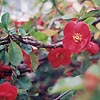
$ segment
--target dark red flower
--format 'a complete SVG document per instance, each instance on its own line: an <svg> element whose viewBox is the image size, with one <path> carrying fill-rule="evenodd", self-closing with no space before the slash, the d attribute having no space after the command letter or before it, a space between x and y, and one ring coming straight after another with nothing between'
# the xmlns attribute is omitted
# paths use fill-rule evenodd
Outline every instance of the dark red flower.
<svg viewBox="0 0 100 100"><path fill-rule="evenodd" d="M79 22L77 23L73 21L70 22L65 26L64 31L64 35L63 44L64 48L68 48L72 51L71 52L75 53L79 53L80 52L87 47L90 41L91 37L91 35L88 27L87 24L86 24L83 22Z"/></svg>
<svg viewBox="0 0 100 100"><path fill-rule="evenodd" d="M92 42L90 42L86 50L91 53L94 54L98 53L99 49L99 47L96 43Z"/></svg>
<svg viewBox="0 0 100 100"><path fill-rule="evenodd" d="M0 100L16 100L17 95L17 91L16 87L12 85L8 82L3 82L5 83L0 84Z"/></svg>
<svg viewBox="0 0 100 100"><path fill-rule="evenodd" d="M62 48L58 48L54 49L49 53L48 58L51 64L54 68L57 68L61 65L65 66L65 65L69 64L71 60L70 57L71 53L70 50Z"/></svg>
<svg viewBox="0 0 100 100"><path fill-rule="evenodd" d="M32 61L29 55L23 50L22 49L23 59L24 57L24 62L27 66L28 67L29 67L32 72Z"/></svg>

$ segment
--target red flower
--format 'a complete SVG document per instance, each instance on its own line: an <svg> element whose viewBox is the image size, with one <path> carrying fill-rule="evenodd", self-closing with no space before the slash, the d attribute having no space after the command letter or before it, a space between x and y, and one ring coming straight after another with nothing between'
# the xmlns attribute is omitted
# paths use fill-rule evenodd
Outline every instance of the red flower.
<svg viewBox="0 0 100 100"><path fill-rule="evenodd" d="M65 48L69 48L71 51L71 52L75 53L79 53L80 52L87 47L90 41L91 37L91 35L88 27L84 22L80 22L76 23L73 21L70 22L65 26L64 30L64 34L63 45Z"/></svg>
<svg viewBox="0 0 100 100"><path fill-rule="evenodd" d="M17 28L20 26L24 25L25 23L25 21L22 21L14 20L13 23L16 29Z"/></svg>
<svg viewBox="0 0 100 100"><path fill-rule="evenodd" d="M49 53L48 58L51 64L54 68L58 68L60 65L64 65L65 67L65 65L70 63L71 59L70 58L71 52L67 49L61 48L57 48L55 49L54 49Z"/></svg>
<svg viewBox="0 0 100 100"><path fill-rule="evenodd" d="M32 72L32 61L29 55L23 50L22 49L23 59L24 57L24 62L30 69Z"/></svg>
<svg viewBox="0 0 100 100"><path fill-rule="evenodd" d="M44 21L39 18L36 20L37 25L44 26Z"/></svg>
<svg viewBox="0 0 100 100"><path fill-rule="evenodd" d="M3 84L0 84L0 100L16 100L17 95L17 91L16 87L15 87L8 82L4 82Z"/></svg>
<svg viewBox="0 0 100 100"><path fill-rule="evenodd" d="M99 47L96 43L90 42L86 50L92 53L93 54L94 54L98 53L99 49Z"/></svg>
<svg viewBox="0 0 100 100"><path fill-rule="evenodd" d="M0 62L0 78L4 78L8 80L12 80L11 76L9 75L8 75L3 74L7 72L12 73L12 68L9 66L8 65L4 65L4 64Z"/></svg>

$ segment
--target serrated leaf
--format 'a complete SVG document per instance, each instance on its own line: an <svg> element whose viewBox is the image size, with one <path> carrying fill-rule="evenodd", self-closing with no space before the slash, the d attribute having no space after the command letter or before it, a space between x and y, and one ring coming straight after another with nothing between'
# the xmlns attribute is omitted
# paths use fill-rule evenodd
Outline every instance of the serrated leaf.
<svg viewBox="0 0 100 100"><path fill-rule="evenodd" d="M17 66L21 63L22 59L22 53L20 48L16 43L12 41L9 46L8 51L8 53L9 59L12 65Z"/></svg>
<svg viewBox="0 0 100 100"><path fill-rule="evenodd" d="M51 36L56 35L58 31L48 29L41 32L45 34L48 36Z"/></svg>
<svg viewBox="0 0 100 100"><path fill-rule="evenodd" d="M49 93L52 94L56 93L60 93L70 90L78 90L83 88L84 86L83 85L83 81L81 77L79 76L75 76L77 77L71 77L59 79L56 83L52 88Z"/></svg>
<svg viewBox="0 0 100 100"><path fill-rule="evenodd" d="M35 70L36 70L39 64L39 62L37 56L32 52L30 55L32 62L32 69Z"/></svg>
<svg viewBox="0 0 100 100"><path fill-rule="evenodd" d="M95 21L95 17L88 17L88 18L84 20L84 22L90 25Z"/></svg>
<svg viewBox="0 0 100 100"><path fill-rule="evenodd" d="M31 80L26 77L22 77L18 79L17 84L23 89L28 90L32 85L31 81L29 81Z"/></svg>
<svg viewBox="0 0 100 100"><path fill-rule="evenodd" d="M21 35L22 36L28 35L27 34L24 29L20 28L18 28L18 31Z"/></svg>
<svg viewBox="0 0 100 100"><path fill-rule="evenodd" d="M36 32L33 30L30 32L29 33L30 35L34 37L38 40L42 42L47 42L48 36L41 32Z"/></svg>
<svg viewBox="0 0 100 100"><path fill-rule="evenodd" d="M100 0L92 0L93 2L94 3L98 6L100 7Z"/></svg>
<svg viewBox="0 0 100 100"><path fill-rule="evenodd" d="M8 29L7 25L8 25L10 14L8 13L6 13L2 15L1 20L3 26L7 31Z"/></svg>

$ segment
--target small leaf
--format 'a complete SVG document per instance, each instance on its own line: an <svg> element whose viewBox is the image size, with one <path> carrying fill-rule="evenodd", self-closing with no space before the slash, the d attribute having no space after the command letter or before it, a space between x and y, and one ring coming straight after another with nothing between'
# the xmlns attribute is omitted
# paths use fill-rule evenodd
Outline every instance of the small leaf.
<svg viewBox="0 0 100 100"><path fill-rule="evenodd" d="M77 77L71 77L59 79L53 87L50 92L50 94L59 93L60 93L64 92L68 90L78 90L83 88L84 86L83 85L83 81L81 77L79 76L75 76Z"/></svg>
<svg viewBox="0 0 100 100"><path fill-rule="evenodd" d="M86 7L84 6L83 6L80 11L80 17L85 15L86 11Z"/></svg>
<svg viewBox="0 0 100 100"><path fill-rule="evenodd" d="M29 32L30 35L34 37L38 40L43 42L47 42L48 36L41 32L36 32L33 30L30 31L32 32Z"/></svg>
<svg viewBox="0 0 100 100"><path fill-rule="evenodd" d="M100 78L100 68L97 64L93 64L87 69L86 74L87 72L90 73L98 78Z"/></svg>
<svg viewBox="0 0 100 100"><path fill-rule="evenodd" d="M9 61L10 59L11 64L17 66L21 63L22 59L22 53L20 48L16 43L12 41L9 46L8 51Z"/></svg>
<svg viewBox="0 0 100 100"><path fill-rule="evenodd" d="M24 51L28 54L30 54L32 51L32 47L30 45L22 44L21 45L22 49L24 49Z"/></svg>
<svg viewBox="0 0 100 100"><path fill-rule="evenodd" d="M26 77L22 77L18 79L18 83L17 84L23 89L28 90L32 85L31 81L29 81L31 80Z"/></svg>
<svg viewBox="0 0 100 100"><path fill-rule="evenodd" d="M0 22L0 28L3 28L2 24Z"/></svg>
<svg viewBox="0 0 100 100"><path fill-rule="evenodd" d="M83 19L97 15L99 15L100 14L100 10L93 10L89 12L86 12L84 16L81 17L81 19Z"/></svg>
<svg viewBox="0 0 100 100"><path fill-rule="evenodd" d="M72 14L68 14L61 17L63 19L70 19L74 17Z"/></svg>
<svg viewBox="0 0 100 100"><path fill-rule="evenodd" d="M88 17L88 18L84 20L84 22L90 25L95 21L95 17Z"/></svg>
<svg viewBox="0 0 100 100"><path fill-rule="evenodd" d="M85 4L89 6L90 7L94 7L94 5L92 1L85 1Z"/></svg>
<svg viewBox="0 0 100 100"><path fill-rule="evenodd" d="M28 21L22 26L20 27L27 32L33 27L32 25L34 24L30 21Z"/></svg>
<svg viewBox="0 0 100 100"><path fill-rule="evenodd" d="M6 65L8 65L9 61L8 54L6 51L1 51L0 56L0 61L1 61Z"/></svg>
<svg viewBox="0 0 100 100"><path fill-rule="evenodd" d="M21 35L22 36L28 35L27 34L24 29L20 28L18 28L18 31Z"/></svg>
<svg viewBox="0 0 100 100"><path fill-rule="evenodd" d="M42 31L42 33L44 33L48 36L52 36L58 33L56 32L58 31L52 30L47 29L47 30Z"/></svg>
<svg viewBox="0 0 100 100"><path fill-rule="evenodd" d="M7 25L8 25L9 17L10 17L9 13L5 13L4 15L3 13L1 20L3 27L7 30L8 30Z"/></svg>
<svg viewBox="0 0 100 100"><path fill-rule="evenodd" d="M96 24L97 29L99 29L100 31L100 22Z"/></svg>
<svg viewBox="0 0 100 100"><path fill-rule="evenodd" d="M99 31L94 34L94 38L95 40L99 38L100 36L100 31Z"/></svg>
<svg viewBox="0 0 100 100"><path fill-rule="evenodd" d="M94 3L98 6L100 7L100 0L92 0L93 2Z"/></svg>
<svg viewBox="0 0 100 100"><path fill-rule="evenodd" d="M98 31L98 30L95 26L91 25L89 25L89 27L92 33L93 32L94 33Z"/></svg>
<svg viewBox="0 0 100 100"><path fill-rule="evenodd" d="M39 64L39 62L37 56L32 52L30 55L32 62L32 66L33 70L36 70Z"/></svg>

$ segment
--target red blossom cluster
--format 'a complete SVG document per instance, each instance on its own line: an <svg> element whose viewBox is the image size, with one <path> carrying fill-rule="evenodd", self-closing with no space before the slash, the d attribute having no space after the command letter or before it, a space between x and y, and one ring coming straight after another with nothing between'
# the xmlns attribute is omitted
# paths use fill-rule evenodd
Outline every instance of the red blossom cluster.
<svg viewBox="0 0 100 100"><path fill-rule="evenodd" d="M91 35L88 25L83 22L79 22L71 21L68 23L67 24L64 29L64 30L63 34L64 32L63 44L63 48L58 48L54 49L49 53L48 58L50 62L54 68L58 68L60 65L64 65L64 66L70 63L71 61L70 56L71 58L71 54L83 52L81 51L86 50L92 53L93 54L99 53L98 52L99 48L97 44L92 42L91 41Z"/></svg>

